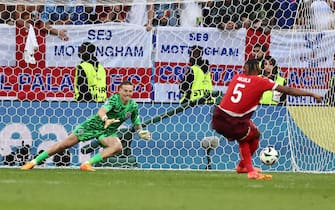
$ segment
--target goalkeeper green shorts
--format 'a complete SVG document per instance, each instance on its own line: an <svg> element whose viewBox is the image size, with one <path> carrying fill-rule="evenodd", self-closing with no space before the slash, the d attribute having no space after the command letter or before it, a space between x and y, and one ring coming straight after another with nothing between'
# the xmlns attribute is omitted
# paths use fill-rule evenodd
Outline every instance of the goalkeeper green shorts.
<svg viewBox="0 0 335 210"><path fill-rule="evenodd" d="M74 135L80 140L78 141L85 141L90 140L95 138L101 141L102 138L108 137L112 136L117 137L117 129L113 126L108 127L110 128L105 129L104 127L104 123L98 117L94 116L92 116L84 121L84 122L78 125L73 131Z"/></svg>

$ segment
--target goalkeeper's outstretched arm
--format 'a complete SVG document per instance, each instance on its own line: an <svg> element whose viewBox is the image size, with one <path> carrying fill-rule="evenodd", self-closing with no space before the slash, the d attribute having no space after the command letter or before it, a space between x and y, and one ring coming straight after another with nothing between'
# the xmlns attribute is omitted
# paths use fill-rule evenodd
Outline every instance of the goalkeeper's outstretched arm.
<svg viewBox="0 0 335 210"><path fill-rule="evenodd" d="M120 120L118 119L109 119L107 115L107 110L103 107L101 107L98 111L98 113L97 113L100 118L104 123L105 124L104 126L105 130L109 125L120 122Z"/></svg>
<svg viewBox="0 0 335 210"><path fill-rule="evenodd" d="M151 134L148 130L144 130L143 131L142 126L140 123L139 125L135 125L134 128L135 132L136 131L140 138L147 140L151 140Z"/></svg>

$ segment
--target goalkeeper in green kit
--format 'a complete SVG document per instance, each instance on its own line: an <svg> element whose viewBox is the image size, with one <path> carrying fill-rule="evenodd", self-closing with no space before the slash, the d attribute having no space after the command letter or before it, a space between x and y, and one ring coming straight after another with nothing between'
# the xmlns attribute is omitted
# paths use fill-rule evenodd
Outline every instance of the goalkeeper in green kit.
<svg viewBox="0 0 335 210"><path fill-rule="evenodd" d="M47 158L72 146L82 141L86 141L95 138L105 147L101 152L93 156L85 163L81 164L80 169L86 171L96 171L92 167L92 165L114 155L122 150L122 145L120 140L117 135L117 129L124 121L130 118L132 123L140 138L147 140L151 140L151 135L149 131L143 130L140 122L139 115L138 106L136 102L132 100L133 88L134 88L131 82L127 81L123 81L120 85L118 94L113 94L98 111L97 114L93 115L86 119L83 123L79 124L69 136L63 140L58 142L40 154L34 159L21 167L22 170L28 170L33 168Z"/></svg>

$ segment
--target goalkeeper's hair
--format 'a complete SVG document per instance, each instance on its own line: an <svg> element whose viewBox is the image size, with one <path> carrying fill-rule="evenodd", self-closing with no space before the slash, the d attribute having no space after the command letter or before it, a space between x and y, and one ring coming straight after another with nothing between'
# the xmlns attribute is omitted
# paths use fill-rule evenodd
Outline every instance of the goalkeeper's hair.
<svg viewBox="0 0 335 210"><path fill-rule="evenodd" d="M133 85L130 81L126 80L122 81L120 84L120 88L125 85L132 85L133 87Z"/></svg>

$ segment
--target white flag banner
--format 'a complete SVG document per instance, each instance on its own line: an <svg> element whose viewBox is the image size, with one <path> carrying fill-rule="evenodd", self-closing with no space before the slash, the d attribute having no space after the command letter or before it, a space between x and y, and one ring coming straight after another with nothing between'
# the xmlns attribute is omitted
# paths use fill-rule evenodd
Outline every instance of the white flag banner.
<svg viewBox="0 0 335 210"><path fill-rule="evenodd" d="M0 66L15 66L16 64L16 27L5 24L0 24L0 33L2 37L1 36L0 43Z"/></svg>
<svg viewBox="0 0 335 210"><path fill-rule="evenodd" d="M175 62L188 63L189 59L189 48L194 45L203 46L204 58L209 60L209 64L234 65L244 65L246 30L244 29L228 31L224 31L213 28L208 28L194 27L188 28L166 27L158 27L157 30L156 62Z"/></svg>
<svg viewBox="0 0 335 210"><path fill-rule="evenodd" d="M276 59L279 66L284 67L311 68L327 68L334 67L335 41L335 31L309 32L284 31L282 30L272 30L271 33L270 54Z"/></svg>
<svg viewBox="0 0 335 210"><path fill-rule="evenodd" d="M75 25L53 26L58 28L67 30L67 34L69 37L69 41L64 41L55 36L47 36L46 41L46 65L50 67L55 66L75 66L79 64L80 60L78 56L78 49L83 42L92 42L96 47L96 56L104 67L152 67L151 61L152 41L152 31L147 32L145 27L132 25L121 25L113 23L107 23L109 24L85 25Z"/></svg>
<svg viewBox="0 0 335 210"><path fill-rule="evenodd" d="M36 61L34 55L37 49L38 49L38 45L36 35L33 27L30 23L29 26L29 30L28 35L26 39L24 51L24 59L26 63L35 64L36 64Z"/></svg>

